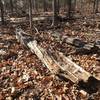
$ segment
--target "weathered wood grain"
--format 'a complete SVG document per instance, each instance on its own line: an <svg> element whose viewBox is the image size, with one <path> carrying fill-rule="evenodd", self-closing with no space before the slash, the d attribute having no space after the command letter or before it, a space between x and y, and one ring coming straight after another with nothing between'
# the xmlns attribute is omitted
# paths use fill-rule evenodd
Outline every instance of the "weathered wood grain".
<svg viewBox="0 0 100 100"><path fill-rule="evenodd" d="M32 52L34 52L41 61L42 63L46 65L46 67L52 72L50 73L56 74L60 74L71 80L71 81L75 83L76 82L79 80L82 80L87 81L88 79L91 75L91 74L86 71L81 67L76 64L67 57L62 54L64 53L58 52L57 53L57 54L59 61L56 61L53 57L53 56L47 53L46 50L39 46L36 40L32 40L31 37L32 36L25 35L25 32L21 30L18 31L18 29L16 34L19 35L16 37L19 37L19 40L22 44L27 46L31 51Z"/></svg>

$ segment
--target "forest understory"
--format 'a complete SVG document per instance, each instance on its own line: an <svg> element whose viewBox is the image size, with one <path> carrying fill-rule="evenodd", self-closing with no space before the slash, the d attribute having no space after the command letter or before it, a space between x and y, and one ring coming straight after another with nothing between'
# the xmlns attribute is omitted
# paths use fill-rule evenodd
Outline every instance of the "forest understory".
<svg viewBox="0 0 100 100"><path fill-rule="evenodd" d="M29 23L22 23L21 22L19 26L16 24L13 23L2 26L0 26L0 100L100 100L100 86L99 89L96 93L90 94L85 91L80 89L81 88L77 88L77 84L75 84L68 79L66 81L52 74L47 68L38 58L38 57L27 48L23 45L16 39L16 35L15 31L16 27L17 26L21 28L27 33L30 34ZM54 56L56 55L56 51L60 51L61 52L70 59L78 65L80 66L88 72L95 76L96 78L100 80L100 23L99 25L100 20L97 16L94 21L94 19L83 19L71 20L68 22L60 23L57 27L51 28L48 21L43 23L38 22L38 27L37 24L35 26L38 31L34 30L32 34L30 35L36 40L37 40L40 46L45 49L49 52L50 51ZM67 38L76 38L80 39L80 40L90 44L96 43L96 41L99 41L98 48L87 51L79 48L72 44L72 45L68 44L65 42Z"/></svg>

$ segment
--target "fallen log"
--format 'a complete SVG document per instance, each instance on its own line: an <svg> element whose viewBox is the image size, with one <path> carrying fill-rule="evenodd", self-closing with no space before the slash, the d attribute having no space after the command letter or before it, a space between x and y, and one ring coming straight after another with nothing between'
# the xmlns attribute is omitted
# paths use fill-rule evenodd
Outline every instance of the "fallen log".
<svg viewBox="0 0 100 100"><path fill-rule="evenodd" d="M78 38L67 38L64 40L67 44L72 45L73 45L73 46L81 48L82 47L87 43L83 41Z"/></svg>
<svg viewBox="0 0 100 100"><path fill-rule="evenodd" d="M20 18L9 18L8 20L13 23L19 23L22 22L20 23L24 22L28 22L28 18L26 17L22 17ZM32 21L36 22L37 21L44 21L48 19L51 20L51 18L47 16L48 17L43 16L45 17L40 16L42 17L37 17L39 16L32 18Z"/></svg>
<svg viewBox="0 0 100 100"><path fill-rule="evenodd" d="M96 40L94 45L100 49L100 40Z"/></svg>
<svg viewBox="0 0 100 100"><path fill-rule="evenodd" d="M25 32L21 30L18 31L17 29L16 34L17 34L17 38L20 42L28 47L31 51L31 52L35 53L41 62L46 65L46 66L50 71L52 73L58 76L63 76L65 78L70 80L74 83L83 83L79 85L83 86L84 90L86 88L91 88L90 90L94 91L94 89L98 90L97 85L99 82L100 84L100 81L98 80L94 77L88 72L86 71L81 67L76 64L67 57L63 55L63 53L56 51L57 53L57 58L58 58L57 60L55 59L54 58L50 53L49 55L45 49L44 49L39 45L38 45L37 41L33 39L33 41L31 36L24 35L25 33ZM94 80L93 85L91 79ZM84 83L86 85L81 85ZM91 85L88 85L89 84Z"/></svg>
<svg viewBox="0 0 100 100"><path fill-rule="evenodd" d="M84 54L92 53L96 53L100 52L100 40L97 40L93 43L89 43L85 42L78 38L76 38L70 37L72 38L66 37L68 38L65 38L63 42L67 43L69 45L75 46L76 48L76 53L81 54L79 53Z"/></svg>

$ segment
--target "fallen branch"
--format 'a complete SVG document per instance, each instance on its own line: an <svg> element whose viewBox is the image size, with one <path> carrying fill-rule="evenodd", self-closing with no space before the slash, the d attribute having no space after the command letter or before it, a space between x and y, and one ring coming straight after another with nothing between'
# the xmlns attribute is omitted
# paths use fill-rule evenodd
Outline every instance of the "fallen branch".
<svg viewBox="0 0 100 100"><path fill-rule="evenodd" d="M64 42L68 44L76 47L76 53L88 54L89 53L96 53L100 52L100 40L97 40L93 43L89 43L85 42L78 38L74 38L70 37L72 38L66 37L68 38L65 38L63 42Z"/></svg>
<svg viewBox="0 0 100 100"><path fill-rule="evenodd" d="M59 76L63 76L65 78L70 80L74 83L76 83L81 80L82 81L87 84L88 84L88 80L90 83L89 79L90 81L91 77L98 83L97 81L99 81L94 77L90 74L90 73L86 71L81 67L76 64L67 57L63 55L63 53L57 51L58 59L59 60L55 60L52 55L48 54L45 49L44 49L40 46L38 45L37 41L33 39L33 41L31 36L26 36L24 31L20 30L19 31L17 30L16 32L17 36L17 40L18 38L20 42L26 46L31 50L31 52L35 53L41 62L46 65L46 66L51 72L52 73ZM92 87L91 85L90 88ZM91 84L92 86L92 83Z"/></svg>
<svg viewBox="0 0 100 100"><path fill-rule="evenodd" d="M14 23L27 22L28 22L28 18L24 17L20 17L22 18L9 18L9 21ZM32 21L43 21L48 19L48 17L36 17L32 18Z"/></svg>

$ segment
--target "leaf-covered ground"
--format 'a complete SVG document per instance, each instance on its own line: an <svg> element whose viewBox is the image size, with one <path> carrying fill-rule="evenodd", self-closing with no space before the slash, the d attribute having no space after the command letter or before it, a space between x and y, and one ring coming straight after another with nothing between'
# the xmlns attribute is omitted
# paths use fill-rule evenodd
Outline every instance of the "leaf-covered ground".
<svg viewBox="0 0 100 100"><path fill-rule="evenodd" d="M36 55L31 53L30 50L29 50L24 47L16 40L16 36L13 27L1 27L0 30L0 100L86 100L89 98L95 100L99 100L100 98L100 94L99 92L93 95L94 96L89 96L88 94L83 91L80 91L75 88L76 87L73 83L68 80L67 82L63 81L57 77L51 74L44 64L43 65ZM95 30L91 30L91 27L87 27L85 22L82 23L84 24L81 28L81 26L78 22L72 24L66 23L65 28L59 29L55 30L57 31L52 30L41 32L37 34L35 34L37 40L42 47L52 52L53 53L55 53L55 49L62 52L71 59L79 65L81 66L89 72L93 74L97 77L100 78L100 54L97 54L99 53L85 55L75 54L75 47L69 45L63 42L63 38L66 37L78 37L82 39L83 41L92 42L96 40L96 39L100 39L100 33L97 33L93 31ZM87 32L82 32L83 30L78 29L80 28Z"/></svg>

